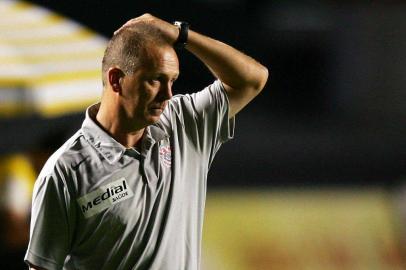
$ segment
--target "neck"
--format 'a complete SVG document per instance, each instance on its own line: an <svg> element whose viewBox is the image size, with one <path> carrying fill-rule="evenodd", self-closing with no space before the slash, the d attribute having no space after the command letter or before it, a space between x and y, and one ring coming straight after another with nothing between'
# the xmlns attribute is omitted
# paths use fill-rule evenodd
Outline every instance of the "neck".
<svg viewBox="0 0 406 270"><path fill-rule="evenodd" d="M95 119L102 128L108 133L116 140L125 147L128 148L134 147L139 150L145 127L137 129L131 128L130 127L135 125L130 125L126 120L119 116L119 112L112 110L108 110L108 106L103 106L103 101L95 117Z"/></svg>
<svg viewBox="0 0 406 270"><path fill-rule="evenodd" d="M127 148L135 147L138 151L139 150L141 149L141 143L145 128L144 129L131 132L127 133L120 132L118 131L110 134L114 137L114 138L124 146Z"/></svg>

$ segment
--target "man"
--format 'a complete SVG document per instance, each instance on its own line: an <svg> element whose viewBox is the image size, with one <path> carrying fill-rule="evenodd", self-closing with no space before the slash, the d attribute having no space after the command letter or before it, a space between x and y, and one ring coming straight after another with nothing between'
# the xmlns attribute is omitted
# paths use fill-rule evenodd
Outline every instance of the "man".
<svg viewBox="0 0 406 270"><path fill-rule="evenodd" d="M214 156L221 144L233 136L234 116L261 91L267 81L268 70L248 56L225 44L190 30L185 22L173 25L150 15L146 14L128 22L115 33L106 50L103 60L103 81L104 87L101 102L88 108L82 128L53 155L44 167L35 184L33 201L30 242L25 259L32 269L187 269L199 269L201 237L206 190L207 173ZM179 75L178 59L174 47L184 46L204 63L218 80L201 91L190 95L172 97L172 85Z"/></svg>

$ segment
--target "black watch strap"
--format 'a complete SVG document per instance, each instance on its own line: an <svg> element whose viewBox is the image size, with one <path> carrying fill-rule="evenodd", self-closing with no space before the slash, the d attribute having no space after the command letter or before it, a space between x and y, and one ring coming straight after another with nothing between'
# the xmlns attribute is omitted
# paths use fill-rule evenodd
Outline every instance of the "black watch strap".
<svg viewBox="0 0 406 270"><path fill-rule="evenodd" d="M177 39L174 44L174 47L177 49L182 49L186 46L188 38L189 24L188 22L180 21L175 21L173 24L179 28L179 34Z"/></svg>

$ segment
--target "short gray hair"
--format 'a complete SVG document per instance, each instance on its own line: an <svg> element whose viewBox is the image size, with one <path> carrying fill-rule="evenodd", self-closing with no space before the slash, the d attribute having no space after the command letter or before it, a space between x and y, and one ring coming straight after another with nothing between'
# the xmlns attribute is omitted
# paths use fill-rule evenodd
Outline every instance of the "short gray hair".
<svg viewBox="0 0 406 270"><path fill-rule="evenodd" d="M134 73L137 68L142 64L144 59L143 57L147 55L148 48L151 46L160 46L169 45L168 41L160 30L146 23L139 23L134 26L128 26L122 29L111 38L106 48L102 62L102 74L103 86L107 85L105 75L109 68L115 66L120 68L126 75Z"/></svg>

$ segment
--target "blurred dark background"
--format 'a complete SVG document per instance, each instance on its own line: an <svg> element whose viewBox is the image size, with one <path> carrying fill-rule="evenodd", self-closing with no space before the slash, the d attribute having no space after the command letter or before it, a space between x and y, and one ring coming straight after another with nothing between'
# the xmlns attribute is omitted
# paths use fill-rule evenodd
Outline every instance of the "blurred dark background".
<svg viewBox="0 0 406 270"><path fill-rule="evenodd" d="M396 186L406 174L406 93L404 89L406 60L406 5L401 1L264 1L230 0L152 1L46 1L36 0L32 2L48 8L77 21L106 37L111 37L113 32L129 19L148 12L168 21L181 20L190 21L192 29L228 43L250 55L269 68L270 78L264 91L243 111L237 116L235 139L225 145L217 155L209 177L209 186L286 186L375 185L389 187ZM1 153L24 150L42 141L49 130L65 130L67 137L80 127L84 114L80 113L46 120L38 116L30 116L0 120L2 128ZM179 93L192 92L202 88L212 81L212 77L203 65L187 51L180 54L181 64L181 76L174 88Z"/></svg>
<svg viewBox="0 0 406 270"><path fill-rule="evenodd" d="M266 65L270 71L270 77L265 89L247 108L237 115L235 139L225 144L217 155L209 175L209 191L226 191L225 199L233 189L277 190L287 188L293 191L288 200L284 200L287 193L280 197L285 203L298 197L297 191L339 187L357 192L377 187L386 191L373 196L384 206L389 228L401 227L397 221L406 218L405 198L406 162L406 75L406 4L402 1L279 1L239 0L139 1L55 1L35 0L30 1L74 20L107 38L126 21L147 12L168 21L181 20L190 22L192 29L232 45ZM19 165L31 162L37 171L49 155L79 128L84 118L84 111L52 118L35 115L16 116L11 118L0 117L0 156L15 153L24 153L30 160L19 159ZM10 239L15 249L0 244L1 269L25 269L22 260L28 235L27 208L25 214L15 216L10 212L1 213L1 243L8 243L7 236L21 234L21 239ZM196 92L212 82L213 78L203 64L186 50L180 53L181 75L174 88L177 93ZM365 225L359 232L370 231L369 240L386 252L386 248L376 231ZM367 206L349 216L348 220L368 224L359 213L377 209ZM405 231L400 228L393 238L394 243L406 243ZM334 203L347 196L337 192L328 201L334 202L329 207L334 210ZM337 242L353 237L332 231ZM311 194L299 200L296 208L301 211L300 206L312 198ZM313 222L305 229L312 244ZM281 213L290 211L289 205L282 204ZM328 220L329 216L319 209L321 218ZM280 217L267 210L273 221ZM240 213L244 215L258 210L249 209ZM30 200L31 187L24 196ZM330 223L341 224L337 218ZM338 249L331 245L334 255ZM209 215L216 211L209 207ZM293 220L302 218L298 213ZM255 243L261 239L252 238ZM398 204L391 206L396 199ZM321 222L314 227L323 226Z"/></svg>

